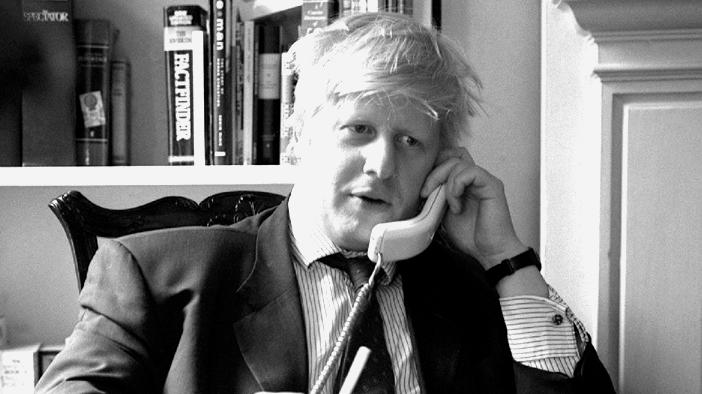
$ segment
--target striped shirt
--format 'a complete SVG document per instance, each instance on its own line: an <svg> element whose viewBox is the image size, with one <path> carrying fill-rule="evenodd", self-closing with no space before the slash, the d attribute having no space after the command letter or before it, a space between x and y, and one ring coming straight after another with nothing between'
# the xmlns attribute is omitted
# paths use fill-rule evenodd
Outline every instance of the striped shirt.
<svg viewBox="0 0 702 394"><path fill-rule="evenodd" d="M347 275L318 261L321 257L342 252L326 235L320 227L305 213L304 206L299 203L293 190L289 203L289 230L294 267L300 291L306 331L310 388L316 383L332 350L353 302L354 292L353 286ZM508 340L515 359L527 365L572 376L575 364L579 359L573 326L574 322L580 326L582 338L587 338L580 324L554 290L550 288L550 298L530 297L513 297L500 300L508 331ZM380 308L386 340L392 363L397 393L407 394L420 393L417 368L414 362L402 287L402 278L396 271L395 262L384 262L385 275L374 289ZM325 394L331 394L336 367L332 367L333 371L322 391ZM564 335L569 328L570 335Z"/></svg>

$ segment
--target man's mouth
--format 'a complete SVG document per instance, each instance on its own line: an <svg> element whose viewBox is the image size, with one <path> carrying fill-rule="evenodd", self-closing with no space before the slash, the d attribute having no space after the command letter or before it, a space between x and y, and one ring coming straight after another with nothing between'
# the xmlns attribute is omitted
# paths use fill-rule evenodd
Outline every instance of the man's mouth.
<svg viewBox="0 0 702 394"><path fill-rule="evenodd" d="M363 196L356 196L359 198L364 202L372 204L385 204L385 201L381 199L379 199Z"/></svg>
<svg viewBox="0 0 702 394"><path fill-rule="evenodd" d="M362 202L370 204L375 205L389 204L388 200L382 196L378 193L367 191L359 191L352 193L352 196L361 200Z"/></svg>

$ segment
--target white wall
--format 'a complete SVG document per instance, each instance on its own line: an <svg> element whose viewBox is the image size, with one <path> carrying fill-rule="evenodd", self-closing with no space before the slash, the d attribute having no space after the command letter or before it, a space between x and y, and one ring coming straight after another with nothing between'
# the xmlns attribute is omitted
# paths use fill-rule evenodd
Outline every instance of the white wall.
<svg viewBox="0 0 702 394"><path fill-rule="evenodd" d="M561 294L592 334L596 334L599 249L590 247L599 243L600 155L601 118L600 111L601 84L593 73L597 58L597 48L587 32L580 30L568 5L550 0L542 0L543 10L542 43L542 152L541 227L541 257L545 262L544 273L549 281Z"/></svg>
<svg viewBox="0 0 702 394"><path fill-rule="evenodd" d="M505 183L507 195L516 229L523 242L539 249L539 155L540 111L539 106L540 80L540 4L534 1L504 0L444 0L442 24L444 33L461 44L483 84L484 113L473 120L471 127L472 137L468 144L468 148L478 164L490 171Z"/></svg>

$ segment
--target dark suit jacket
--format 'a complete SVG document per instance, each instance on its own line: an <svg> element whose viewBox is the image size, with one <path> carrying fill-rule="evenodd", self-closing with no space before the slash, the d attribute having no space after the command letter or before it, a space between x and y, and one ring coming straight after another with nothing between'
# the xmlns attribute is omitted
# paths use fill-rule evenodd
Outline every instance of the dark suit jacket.
<svg viewBox="0 0 702 394"><path fill-rule="evenodd" d="M87 392L252 393L260 390L306 392L309 385L305 332L299 293L289 250L287 203L230 227L184 228L144 233L109 242L97 252L80 298L81 318L64 350L56 358L39 383L37 392L54 389L58 392L74 393ZM422 385L427 393L509 393L515 391L515 381L505 328L496 293L486 283L481 272L465 264L464 258L434 243L425 253L401 264L406 306Z"/></svg>

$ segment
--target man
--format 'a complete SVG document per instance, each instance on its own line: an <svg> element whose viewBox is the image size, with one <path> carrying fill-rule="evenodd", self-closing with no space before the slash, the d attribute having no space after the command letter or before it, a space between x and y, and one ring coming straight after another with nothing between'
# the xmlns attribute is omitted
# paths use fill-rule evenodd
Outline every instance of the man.
<svg viewBox="0 0 702 394"><path fill-rule="evenodd" d="M318 384L353 302L353 286L346 272L326 263L328 256L365 254L372 227L379 223L410 218L416 214L424 197L444 183L449 207L440 229L445 243L433 242L426 251L405 261L384 261L373 293L379 307L391 371L389 392L408 393L614 392L584 330L539 273L537 259L515 234L501 182L476 164L458 141L476 105L477 80L461 54L442 36L402 16L390 14L358 14L299 41L293 46L298 74L295 109L300 178L288 199L279 207L229 227L175 229L132 236L109 243L98 251L80 298L82 316L64 351L57 357L38 385L38 392L207 392L335 392L334 376ZM489 270L490 284L484 272L507 258L527 266L507 276Z"/></svg>

